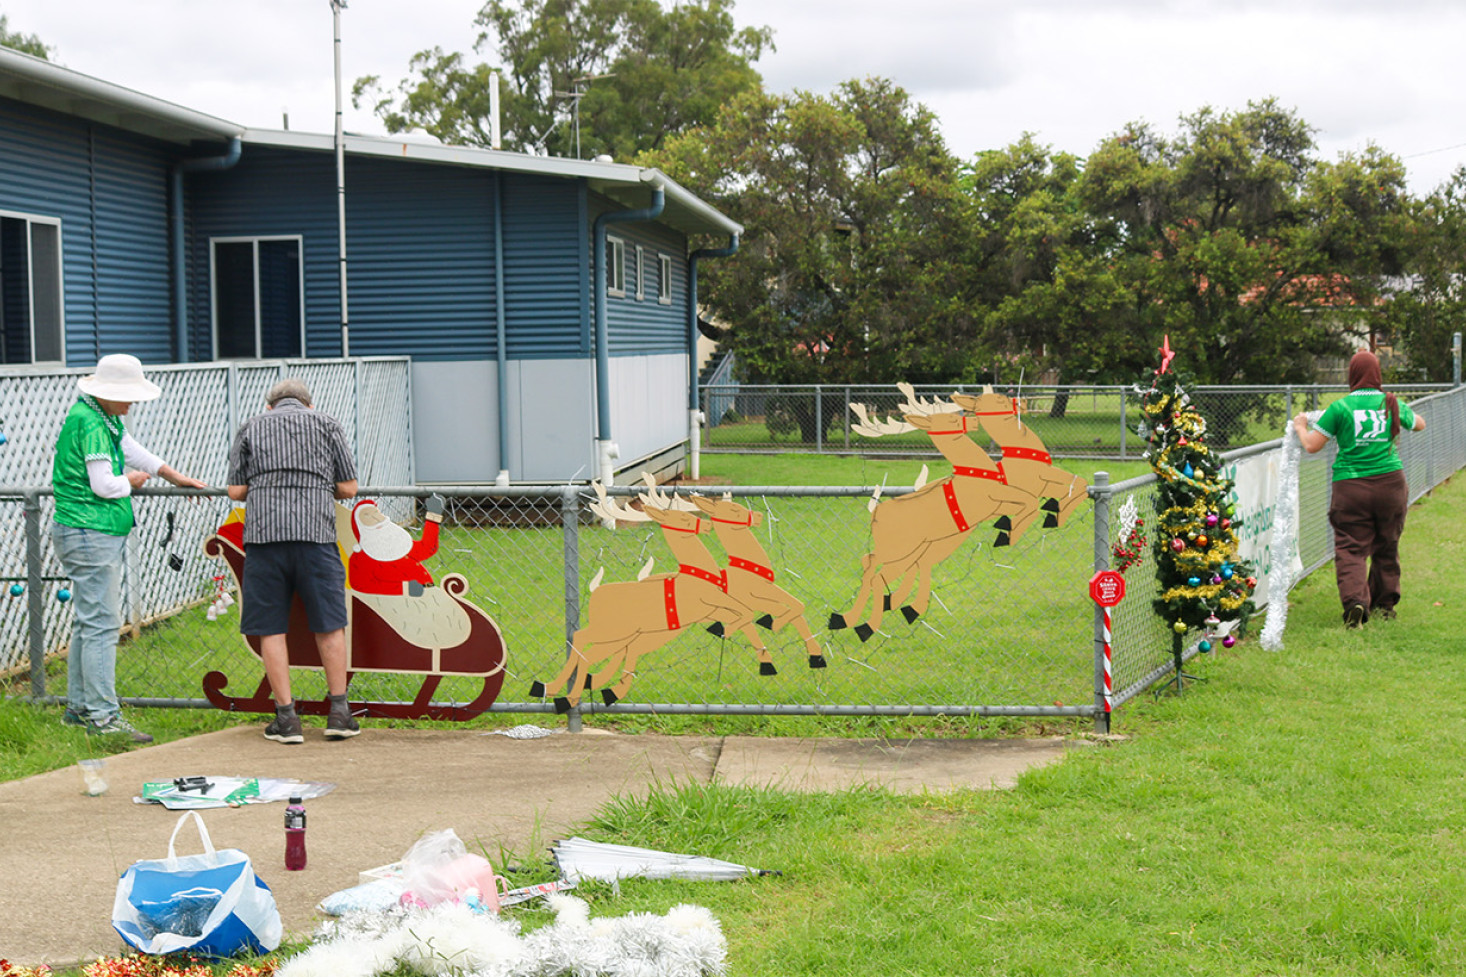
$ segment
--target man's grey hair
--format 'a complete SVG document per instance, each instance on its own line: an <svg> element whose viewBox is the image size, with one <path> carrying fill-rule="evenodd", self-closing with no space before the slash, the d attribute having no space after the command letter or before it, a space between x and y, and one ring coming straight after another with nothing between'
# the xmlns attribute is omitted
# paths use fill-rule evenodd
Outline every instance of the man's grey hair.
<svg viewBox="0 0 1466 977"><path fill-rule="evenodd" d="M304 381L297 378L287 378L278 382L270 389L265 398L268 406L272 407L283 399L292 398L297 400L307 407L312 406L312 399L308 388Z"/></svg>

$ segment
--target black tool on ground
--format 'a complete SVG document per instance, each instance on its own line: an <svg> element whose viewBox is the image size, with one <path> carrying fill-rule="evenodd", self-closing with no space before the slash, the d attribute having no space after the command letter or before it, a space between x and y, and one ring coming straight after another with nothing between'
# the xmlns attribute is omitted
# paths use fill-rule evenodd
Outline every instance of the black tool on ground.
<svg viewBox="0 0 1466 977"><path fill-rule="evenodd" d="M196 791L205 792L214 785L205 777L199 776L183 777L174 779L173 783L176 790L180 792Z"/></svg>

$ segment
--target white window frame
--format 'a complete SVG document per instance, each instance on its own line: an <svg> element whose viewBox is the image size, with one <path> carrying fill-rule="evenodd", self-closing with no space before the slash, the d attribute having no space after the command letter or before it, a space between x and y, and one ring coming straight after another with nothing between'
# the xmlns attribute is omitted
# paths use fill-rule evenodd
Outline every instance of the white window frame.
<svg viewBox="0 0 1466 977"><path fill-rule="evenodd" d="M26 277L27 287L28 363L65 363L66 337L65 323L64 250L62 220L56 217L4 210L0 210L0 218L26 221L26 267L23 272ZM33 228L36 224L55 228L55 305L57 320L55 327L58 358L37 361L36 356L36 324L35 319L36 295L34 241ZM0 345L0 362L3 362L3 345ZM6 274L5 269L0 269L0 275Z"/></svg>
<svg viewBox="0 0 1466 977"><path fill-rule="evenodd" d="M662 305L672 305L672 260L671 256L664 254L657 254L659 271L658 280L658 303Z"/></svg>
<svg viewBox="0 0 1466 977"><path fill-rule="evenodd" d="M611 296L624 298L626 294L625 269L625 241L620 238L607 236L606 258L608 264L606 280L607 294Z"/></svg>
<svg viewBox="0 0 1466 977"><path fill-rule="evenodd" d="M261 242L295 241L297 245L300 332L299 339L299 357L306 357L306 330L304 252L303 235L218 236L209 238L209 277L211 324L211 359L219 360L219 317L216 268L216 249L218 244L232 244L249 243L253 244L254 302L254 359L261 359L262 336L259 247Z"/></svg>
<svg viewBox="0 0 1466 977"><path fill-rule="evenodd" d="M642 302L645 298L645 251L641 245L636 245L635 250L636 288L635 299Z"/></svg>

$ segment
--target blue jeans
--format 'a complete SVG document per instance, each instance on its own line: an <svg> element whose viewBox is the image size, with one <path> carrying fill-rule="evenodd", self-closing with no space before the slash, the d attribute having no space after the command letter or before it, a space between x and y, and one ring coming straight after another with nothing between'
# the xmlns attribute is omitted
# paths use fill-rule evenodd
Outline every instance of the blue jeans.
<svg viewBox="0 0 1466 977"><path fill-rule="evenodd" d="M103 723L119 713L115 684L116 651L121 623L121 584L127 537L56 524L52 528L53 548L70 579L75 619L68 662L68 707L80 717L95 723Z"/></svg>

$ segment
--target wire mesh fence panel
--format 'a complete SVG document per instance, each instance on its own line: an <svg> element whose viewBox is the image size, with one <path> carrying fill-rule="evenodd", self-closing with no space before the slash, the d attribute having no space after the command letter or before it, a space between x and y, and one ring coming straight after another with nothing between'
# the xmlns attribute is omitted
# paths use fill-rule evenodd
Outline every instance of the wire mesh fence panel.
<svg viewBox="0 0 1466 977"><path fill-rule="evenodd" d="M721 384L702 387L699 394L707 422L701 433L701 449L710 452L765 452L810 451L839 453L934 455L931 445L919 432L870 437L859 434L860 415L847 406L860 403L870 415L900 420L907 395L895 385L773 385ZM1021 405L1023 419L1055 457L1125 459L1139 458L1144 450L1144 437L1136 432L1140 418L1133 387L1121 385L1048 386L999 384L995 389ZM1284 423L1299 411L1321 409L1347 392L1342 387L1318 385L1284 386L1197 386L1191 392L1208 421L1211 443L1223 450L1271 440L1282 434ZM971 385L916 385L911 390L922 401L947 400L953 393L976 394L984 388ZM1442 384L1390 386L1407 401L1443 390Z"/></svg>

